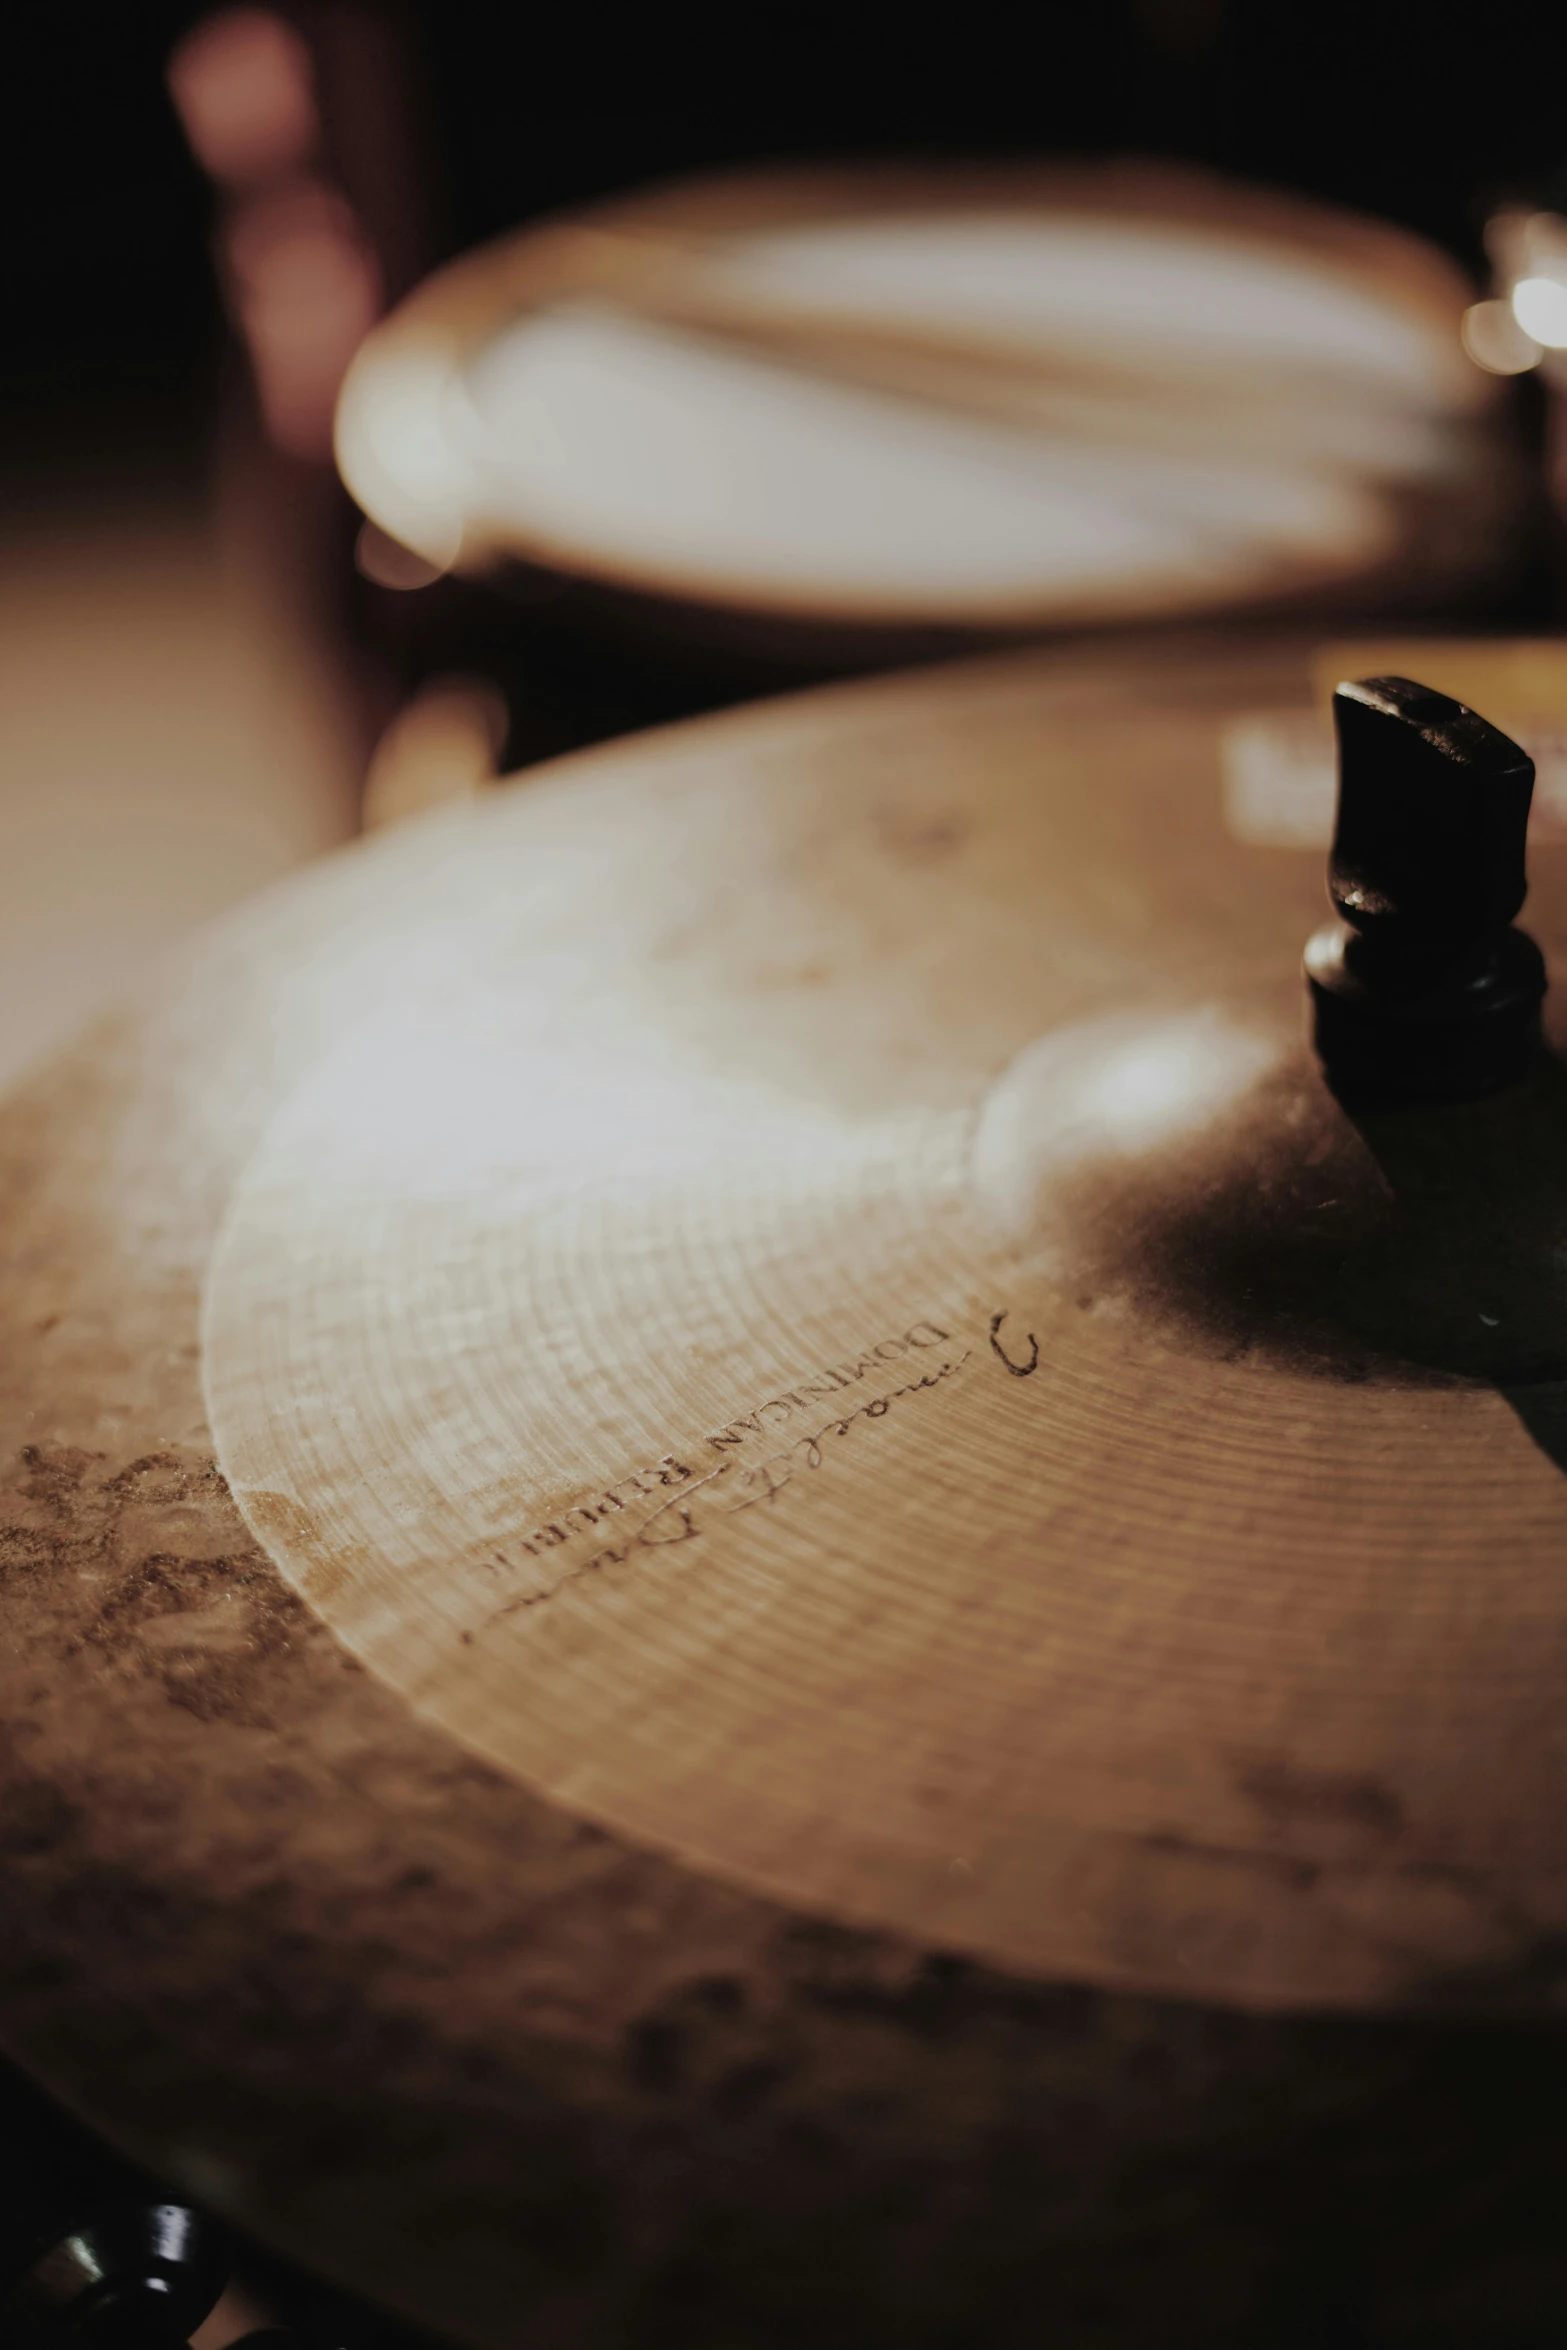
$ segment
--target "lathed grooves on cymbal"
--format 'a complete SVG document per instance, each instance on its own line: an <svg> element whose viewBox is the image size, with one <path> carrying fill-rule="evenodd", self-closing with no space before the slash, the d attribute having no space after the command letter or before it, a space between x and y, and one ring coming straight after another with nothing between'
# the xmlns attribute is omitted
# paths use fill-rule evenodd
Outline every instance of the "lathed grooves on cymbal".
<svg viewBox="0 0 1567 2350"><path fill-rule="evenodd" d="M1562 2037L1437 2026L1419 2013L1553 2016L1561 2003L1547 1708L1562 1624L1547 1542L1559 1512L1548 1382L1526 1395L1313 1323L1283 1350L1296 1417L1277 1425L1278 1352L1245 1314L1191 1324L1185 1287L1109 1250L1093 1306L1060 1273L1085 1261L1079 1183L997 1181L989 1144L1038 1134L1041 1024L1191 1015L1199 1059L1238 1026L1283 1050L1266 983L1321 906L1318 860L1224 843L1213 750L1224 712L1305 697L1300 651L1222 661L1178 650L992 665L760 709L578 759L476 816L445 814L334 859L224 922L135 1021L91 1041L0 1115L0 1591L0 2039L107 2133L297 2259L459 2339L589 2350L1027 2346L1046 2324L1077 2350L1249 2349L1369 2277L1379 2345L1482 2340L1505 2272L1517 2307L1560 2314ZM588 1432L596 1475L630 1425L653 1500L665 1445L696 1440L881 1343L888 1409L818 1437L823 1462L707 1539L557 1582L559 1544L515 1553L553 1594L470 1646L420 1581L372 1621L365 1555L329 1591L308 1514L266 1527L308 1607L246 1528L218 1470L202 1401L198 1290L239 1181L210 1307L217 1327L268 1198L297 1208L286 1150L323 1139L323 1072L393 1034L380 1167L339 1134L364 1220L300 1234L333 1252L321 1300L355 1370L304 1433L340 1444L332 1411L396 1403L369 1437L445 1441L372 1349L408 1300L443 1342L517 1329L542 1431L563 1458L630 1358L628 1302L677 1338L693 1292L713 1302L712 1356L669 1358ZM615 1070L617 1117L673 1097L722 1109L640 1197L614 1121L576 1197L488 1223L489 1253L440 1239L483 1128L474 1091L544 978L531 1048L576 1069L630 1032L642 1058ZM1211 1736L1275 1643L1282 1668L1320 1667L1323 1719L1289 1717L1228 1765L1240 1841L1197 1849L1181 1819L1215 1792ZM576 1790L550 1800L436 1719L453 1693L491 1702L524 1665L548 1782L576 1737ZM1066 1968L1182 1985L1176 2004L996 1971L963 1954L1041 1935L1050 1896ZM1024 1457L1029 1477L991 1521L1026 1533L952 1565L918 1544L960 1485L1000 1486ZM775 1789L732 1736L748 1714L778 1744L808 1720L842 1762L826 1820L798 1749ZM1355 1588L1296 1506L1332 1470L1349 1518L1390 1536ZM1007 1782L995 1757L1103 1732L1118 1711L1127 1766ZM932 1865L930 1788L996 1820L989 1877ZM464 1475L513 1432L514 1387L490 1367L447 1426L478 1433ZM1205 2009L1193 1995L1228 1982L1249 2001L1372 2002L1410 2015L1298 2017ZM606 1832L636 1738L669 1723L636 1833ZM1052 1672L1058 1721L976 1716L974 1691L1019 1692L1033 1656ZM641 1716L601 1726L652 1607L657 1685ZM1106 1204L1171 1197L1155 1154L1096 1160ZM1178 1705L1183 1742L1161 1824L1124 1834ZM317 1334L290 1267L255 1331L255 1353ZM999 1328L991 1274L1039 1212L1038 1248ZM1172 1546L1171 1495L1204 1499L1208 1576ZM1236 1178L1234 1130L1219 1119L1171 1162ZM941 1280L897 1328L868 1317L925 1260ZM1560 883L1542 855L1528 917L1548 948L1561 938ZM1396 1727L1399 1776L1321 1757ZM1112 1485L1124 1546L1071 1545ZM679 1699L692 1654L722 1657L710 1707ZM395 1239L409 1255L382 1299L355 1281ZM821 1631L840 1631L835 1721L822 1722ZM559 1289L516 1293L512 1231ZM1058 1506L1043 1640L1040 1495ZM488 1132L515 1144L519 1098L500 1089ZM1076 1105L1088 1140L1127 1103ZM803 1237L827 1248L832 1290L799 1259ZM849 1578L801 1567L813 1537ZM767 1849L725 1857L747 1817Z"/></svg>

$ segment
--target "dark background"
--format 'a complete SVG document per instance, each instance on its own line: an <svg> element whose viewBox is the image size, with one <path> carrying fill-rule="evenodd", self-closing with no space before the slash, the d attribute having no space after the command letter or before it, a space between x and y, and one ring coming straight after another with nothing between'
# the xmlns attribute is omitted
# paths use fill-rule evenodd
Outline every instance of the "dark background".
<svg viewBox="0 0 1567 2350"><path fill-rule="evenodd" d="M1558 12L1531 0L1419 9L1402 0L1102 0L1067 8L982 0L922 13L872 0L837 7L677 0L662 8L610 9L597 0L508 7L471 0L369 0L358 9L388 26L401 59L414 127L430 260L548 208L701 166L839 152L1086 154L1129 151L1184 157L1363 207L1426 231L1478 269L1483 214L1499 195L1547 196L1567 161L1567 46ZM210 197L163 96L162 66L173 40L205 10L152 0L15 0L5 38L0 312L7 355L0 395L0 485L10 503L73 486L89 495L137 472L196 482L222 333L207 248Z"/></svg>

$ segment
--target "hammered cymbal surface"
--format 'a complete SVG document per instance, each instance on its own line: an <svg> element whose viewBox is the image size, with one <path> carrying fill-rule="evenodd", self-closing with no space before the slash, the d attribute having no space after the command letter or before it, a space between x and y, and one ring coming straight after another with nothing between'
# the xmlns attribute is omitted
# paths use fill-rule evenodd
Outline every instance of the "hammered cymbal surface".
<svg viewBox="0 0 1567 2350"><path fill-rule="evenodd" d="M1270 991L1321 901L1316 858L1225 844L1213 751L1223 711L1305 694L1301 660L1012 663L810 698L620 746L331 860L214 931L146 1010L40 1079L0 1118L7 1641L0 1653L0 2025L6 2044L106 2130L310 2265L470 2340L619 2343L1036 2340L1041 2308L1084 2343L1245 2340L1335 2212L1383 2263L1405 2340L1484 2293L1496 2228L1475 2169L1549 2171L1561 2049L1408 2025L1246 2016L1057 1986L1058 1975L1274 2004L1554 2011L1552 1463L1495 1383L1413 1362L1321 1360L1106 1265L1097 1307L1062 1281L1087 1245L1038 1214L1060 1191L1030 1120L1063 1086L1060 1037L1160 1053L1220 1121L1296 1078ZM612 1478L656 1504L672 1471L697 1535L623 1560L548 1540L484 1581L499 1630L475 1620L461 1540L488 1507L524 1542ZM690 1495L702 1462L786 1460L756 1504L710 1526ZM1311 1516L1332 1447L1354 1462L1347 1543ZM767 1406L833 1375L831 1433ZM1552 857L1539 856L1530 918L1548 949L1561 933ZM203 1369L247 1511L241 1518L214 1457ZM762 1449L710 1444L754 1415L780 1432ZM319 1408L274 1384L308 1363ZM453 1540L446 1604L427 1551Z"/></svg>

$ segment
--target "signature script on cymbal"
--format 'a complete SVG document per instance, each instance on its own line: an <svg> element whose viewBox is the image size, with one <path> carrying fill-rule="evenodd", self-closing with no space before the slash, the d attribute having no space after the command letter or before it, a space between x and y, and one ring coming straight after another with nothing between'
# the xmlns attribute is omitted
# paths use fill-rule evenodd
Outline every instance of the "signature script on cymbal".
<svg viewBox="0 0 1567 2350"><path fill-rule="evenodd" d="M531 1535L492 1554L488 1564L493 1572L516 1571L515 1548L535 1556L627 1507L627 1486L656 1505L622 1536L563 1569L546 1587L519 1594L495 1606L478 1629L541 1605L568 1584L628 1561L638 1549L655 1549L696 1539L712 1521L770 1503L796 1476L820 1471L839 1442L960 1373L971 1351L941 1355L917 1376L865 1395L792 1436L784 1446L759 1458L740 1457L746 1440L767 1434L783 1420L801 1415L815 1397L842 1390L909 1352L946 1347L950 1334L932 1322L918 1322L896 1341L883 1341L865 1353L772 1399L708 1437L709 1446L726 1454L714 1467L694 1471L673 1455L570 1508ZM656 1499L659 1486L676 1488L665 1501Z"/></svg>

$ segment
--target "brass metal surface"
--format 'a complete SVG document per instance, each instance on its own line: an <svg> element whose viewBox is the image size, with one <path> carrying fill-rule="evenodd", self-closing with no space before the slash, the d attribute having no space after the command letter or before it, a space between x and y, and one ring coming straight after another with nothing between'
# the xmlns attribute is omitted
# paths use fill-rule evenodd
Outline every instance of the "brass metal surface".
<svg viewBox="0 0 1567 2350"><path fill-rule="evenodd" d="M993 665L814 695L603 749L334 857L215 929L159 1001L40 1080L0 1119L6 1640L0 1659L0 2033L97 2120L312 2262L492 2343L526 2300L564 2343L656 2339L655 2274L736 2209L754 2252L713 2257L732 2311L769 2303L829 2204L848 2231L832 2306L925 2340L886 2280L893 2178L974 2179L992 2147L1102 2116L1104 2221L1151 2130L1236 2175L1235 2066L1300 2089L1350 2043L1267 2011L1549 2013L1567 1901L1561 1712L1567 1488L1558 1460L1557 1079L1425 1125L1350 1125L1301 1055L1297 956L1323 901L1318 855L1241 846L1223 828L1215 742L1227 710L1307 700L1305 648ZM1435 2043L1393 2023L1347 2098L1374 2137ZM963 2222L932 2222L930 2325L979 2258ZM1526 920L1558 962L1567 945L1560 854L1540 850ZM842 2148L839 2170L794 2175L795 2127ZM773 2063L786 2090L720 2091L731 2071ZM958 1984L933 2037L915 1985ZM1253 2010L1210 2024L1152 1997ZM1177 2065L1154 2100L1137 2048Z"/></svg>

